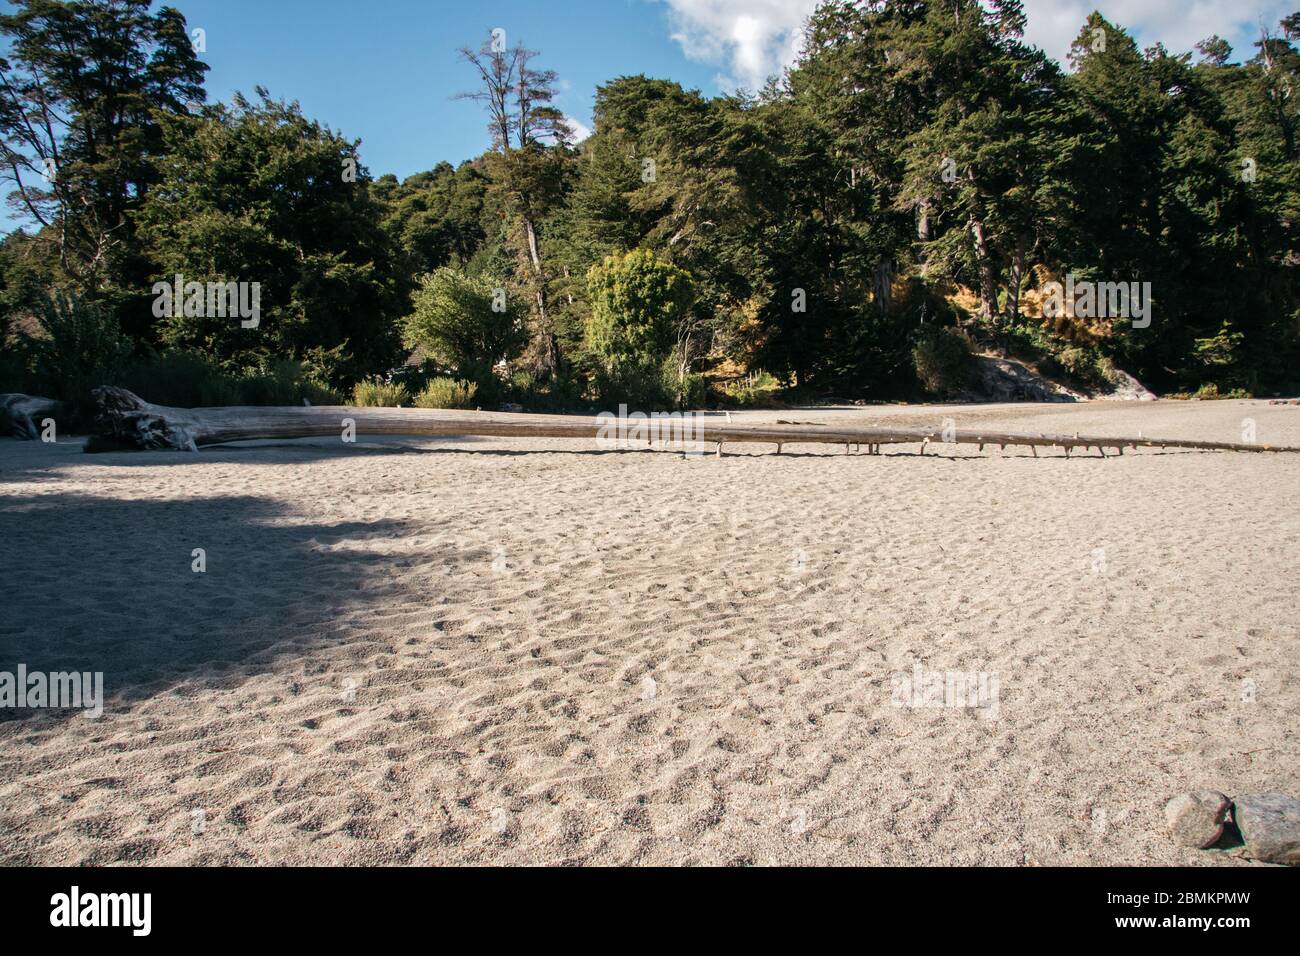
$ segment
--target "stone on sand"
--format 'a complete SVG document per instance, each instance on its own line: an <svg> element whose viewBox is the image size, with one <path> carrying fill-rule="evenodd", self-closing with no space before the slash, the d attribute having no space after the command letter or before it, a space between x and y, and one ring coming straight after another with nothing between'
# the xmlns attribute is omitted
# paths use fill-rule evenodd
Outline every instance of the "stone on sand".
<svg viewBox="0 0 1300 956"><path fill-rule="evenodd" d="M1257 860L1295 866L1300 864L1300 800L1278 792L1244 795L1235 801L1234 818L1245 845L1246 855Z"/></svg>
<svg viewBox="0 0 1300 956"><path fill-rule="evenodd" d="M1201 790L1177 796L1169 801L1165 808L1166 822L1175 841L1185 846L1196 848L1207 848L1219 840L1232 805L1227 796L1215 790Z"/></svg>

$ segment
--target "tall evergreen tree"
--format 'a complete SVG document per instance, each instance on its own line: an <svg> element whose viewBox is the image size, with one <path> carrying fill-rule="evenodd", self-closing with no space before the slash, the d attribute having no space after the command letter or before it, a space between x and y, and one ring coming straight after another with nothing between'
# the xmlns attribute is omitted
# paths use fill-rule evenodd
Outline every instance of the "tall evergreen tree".
<svg viewBox="0 0 1300 956"><path fill-rule="evenodd" d="M0 148L3 152L4 177L14 188L10 201L38 228L40 237L55 247L62 268L91 287L112 284L135 288L143 277L131 219L145 201L156 179L152 162L162 148L160 116L184 114L191 103L202 100L205 66L196 56L183 15L170 6L150 14L151 0L19 0L16 13L0 16L0 33L10 41L9 55L0 61Z"/></svg>

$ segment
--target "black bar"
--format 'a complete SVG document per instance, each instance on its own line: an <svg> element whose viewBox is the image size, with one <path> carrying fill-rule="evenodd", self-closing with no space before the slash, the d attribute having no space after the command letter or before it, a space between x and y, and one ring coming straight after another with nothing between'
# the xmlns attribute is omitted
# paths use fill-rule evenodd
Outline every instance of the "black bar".
<svg viewBox="0 0 1300 956"><path fill-rule="evenodd" d="M1221 946L1262 932L1271 938L1292 926L1297 883L1285 867L1225 866L1212 868L1016 869L765 869L702 871L555 869L112 869L41 868L0 870L0 897L7 942L33 937L84 943L103 939L127 945L192 941L210 944L286 941L330 945L373 944L380 934L407 932L445 941L466 936L493 943L516 934L533 944L559 945L582 938L650 942L770 939L773 928L801 926L881 943L900 932L919 946L992 944L1005 933L1035 932L1042 942L1099 938L1186 941L1195 936ZM75 885L82 905L91 894L149 894L149 934L136 936L129 915L143 925L143 910L123 911L122 927L51 926L57 893L70 897ZM597 931L613 919L625 926L614 938Z"/></svg>

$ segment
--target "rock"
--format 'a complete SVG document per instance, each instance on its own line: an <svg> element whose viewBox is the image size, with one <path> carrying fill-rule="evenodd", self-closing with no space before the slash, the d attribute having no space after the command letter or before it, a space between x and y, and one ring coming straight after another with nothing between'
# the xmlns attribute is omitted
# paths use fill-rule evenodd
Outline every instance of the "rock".
<svg viewBox="0 0 1300 956"><path fill-rule="evenodd" d="M1271 792L1240 797L1235 802L1234 819L1245 844L1246 855L1257 860L1294 866L1300 865L1300 800L1281 793Z"/></svg>
<svg viewBox="0 0 1300 956"><path fill-rule="evenodd" d="M1219 840L1232 805L1230 800L1222 793L1212 790L1200 790L1177 796L1169 801L1165 809L1166 819L1172 838L1182 845L1195 848L1207 848Z"/></svg>
<svg viewBox="0 0 1300 956"><path fill-rule="evenodd" d="M960 397L964 400L987 402L1029 401L1034 402L1071 402L1084 400L1087 396L1066 388L1039 375L1020 361L991 355L977 355L973 357L974 369L972 384Z"/></svg>
<svg viewBox="0 0 1300 956"><path fill-rule="evenodd" d="M1126 372L1116 369L1114 373L1113 387L1110 393L1096 397L1109 400L1130 401L1155 401L1158 397L1134 377Z"/></svg>

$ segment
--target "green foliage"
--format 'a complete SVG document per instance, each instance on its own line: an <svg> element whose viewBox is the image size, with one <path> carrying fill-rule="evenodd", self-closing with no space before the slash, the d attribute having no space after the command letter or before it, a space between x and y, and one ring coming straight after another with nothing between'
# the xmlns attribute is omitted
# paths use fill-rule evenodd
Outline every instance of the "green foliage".
<svg viewBox="0 0 1300 956"><path fill-rule="evenodd" d="M1104 390L1115 383L1115 369L1112 361L1096 349L1070 345L1056 348L1039 361L1039 371L1050 377L1064 379L1077 386L1091 390Z"/></svg>
<svg viewBox="0 0 1300 956"><path fill-rule="evenodd" d="M242 404L259 405L299 405L306 401L314 405L341 404L341 396L313 374L304 364L293 360L272 361L266 368L245 372L238 381Z"/></svg>
<svg viewBox="0 0 1300 956"><path fill-rule="evenodd" d="M247 405L301 405L305 400L314 405L342 404L341 395L327 388L304 364L289 360L278 360L263 368L229 371L211 359L200 354L167 349L160 353L149 354L130 363L115 381L151 403L176 407L201 407Z"/></svg>
<svg viewBox="0 0 1300 956"><path fill-rule="evenodd" d="M778 396L782 389L781 382L768 372L761 370L749 374L739 379L724 383L722 387L722 397L725 404L737 408L772 407L779 405Z"/></svg>
<svg viewBox="0 0 1300 956"><path fill-rule="evenodd" d="M118 383L151 403L175 407L227 406L245 404L239 385L239 376L223 370L216 362L200 354L174 350L166 350L160 353L148 355L133 363L125 370Z"/></svg>
<svg viewBox="0 0 1300 956"><path fill-rule="evenodd" d="M1223 367L1233 365L1238 359L1244 336L1240 333L1234 331L1226 321L1213 336L1195 339L1194 353L1203 365Z"/></svg>
<svg viewBox="0 0 1300 956"><path fill-rule="evenodd" d="M482 405L504 400L554 410L625 401L643 408L701 405L722 369L767 369L789 387L783 398L846 395L885 398L956 389L951 346L924 330L957 324L981 345L1006 349L1082 386L1101 389L1118 366L1160 391L1212 386L1258 393L1300 390L1300 35L1293 15L1237 58L1219 37L1199 44L1199 61L1156 45L1144 50L1125 29L1094 12L1081 27L1067 72L1025 41L1021 0L824 0L809 18L803 51L790 71L758 93L710 98L666 79L624 75L597 87L593 135L575 148L553 103L559 80L525 49L463 51L479 72L471 96L488 105L493 148L480 157L409 176L371 179L353 141L265 94L202 108L204 73L179 12L141 0L77 3L21 0L0 21L7 46L0 125L16 207L30 229L0 243L0 377L30 387L38 371L53 393L84 387L13 340L14 329L38 323L40 290L74 288L117 321L140 357L122 371L181 404L318 397L378 374L416 394L435 376L473 382ZM1022 303L1034 285L1070 274L1081 280L1152 283L1153 324L1039 322ZM186 281L260 282L262 315L256 330L219 317L153 315L151 285L180 273ZM394 373L403 340L425 353L425 367ZM35 161L59 153L56 182L43 181ZM496 287L509 288L507 312L485 310ZM48 106L68 123L30 123ZM947 304L975 299L970 317Z"/></svg>
<svg viewBox="0 0 1300 956"><path fill-rule="evenodd" d="M399 185L394 176L385 176L374 184L373 193L385 206L384 228L395 245L400 247L407 259L406 270L413 275L421 275L450 264L464 267L487 238L483 222L486 192L491 182L480 168L468 162L455 169L445 161L430 171L410 176Z"/></svg>
<svg viewBox="0 0 1300 956"><path fill-rule="evenodd" d="M712 393L708 377L701 373L688 373L682 377L670 374L670 398L674 408L685 410L698 410L711 404Z"/></svg>
<svg viewBox="0 0 1300 956"><path fill-rule="evenodd" d="M330 384L344 386L363 374L390 368L396 358L399 341L393 320L402 308L395 252L380 224L382 209L368 190L368 175L357 156L355 143L303 116L297 105L274 101L264 94L256 105L237 95L232 106L211 107L202 118L172 118L162 127L167 154L158 161L160 182L140 216L140 232L155 265L154 281L168 281L180 273L186 282L260 282L261 316L257 328L243 328L238 318L162 315L158 334L167 345L204 353L232 369L266 365L274 358L308 359L314 350L334 351L339 359ZM348 169L356 169L356 182L343 178Z"/></svg>
<svg viewBox="0 0 1300 956"><path fill-rule="evenodd" d="M438 377L430 380L424 389L415 396L414 407L425 408L456 409L465 409L474 407L474 401L478 387L474 382L443 377Z"/></svg>
<svg viewBox="0 0 1300 956"><path fill-rule="evenodd" d="M526 411L553 412L572 411L583 405L583 382L567 375L552 376L544 381L539 380L537 375L527 370L519 370L512 374L506 387L505 396L508 401L521 405Z"/></svg>
<svg viewBox="0 0 1300 956"><path fill-rule="evenodd" d="M151 14L151 0L121 0L71 3L48 0L17 0L14 11L0 16L0 36L5 37L4 99L0 106L0 139L4 143L5 176L16 189L17 207L38 230L61 269L89 286L101 281L129 288L142 280L134 218L158 180L152 162L163 150L159 125L166 117L185 114L188 102L204 100L203 77L208 67L197 59L183 14L169 6ZM55 175L46 176L45 158L57 160Z"/></svg>
<svg viewBox="0 0 1300 956"><path fill-rule="evenodd" d="M593 308L586 327L588 345L609 376L644 376L651 370L656 370L668 356L677 330L693 300L693 290L690 278L684 271L659 259L649 249L639 249L625 254L611 254L587 273L587 285Z"/></svg>
<svg viewBox="0 0 1300 956"><path fill-rule="evenodd" d="M1194 393L1184 392L1170 393L1163 397L1173 400L1234 400L1249 399L1253 397L1249 391L1239 388L1222 391L1216 383L1207 383L1200 386Z"/></svg>
<svg viewBox="0 0 1300 956"><path fill-rule="evenodd" d="M69 402L82 409L90 407L90 391L99 385L112 384L129 359L131 347L112 312L101 305L74 294L54 293L42 299L38 333L28 340L27 347L35 387L40 394Z"/></svg>
<svg viewBox="0 0 1300 956"><path fill-rule="evenodd" d="M918 380L926 391L940 397L950 397L956 395L969 383L973 365L970 349L965 339L951 329L931 327L919 336L912 350L912 357Z"/></svg>
<svg viewBox="0 0 1300 956"><path fill-rule="evenodd" d="M355 384L352 395L352 405L359 407L400 407L410 402L410 395L405 386L397 383L390 383L377 378L369 380L364 380Z"/></svg>
<svg viewBox="0 0 1300 956"><path fill-rule="evenodd" d="M515 358L525 345L521 311L515 301L517 297L499 283L487 278L470 276L455 268L444 267L422 277L412 300L412 311L403 321L404 341L408 347L422 349L434 360L463 378L480 383L489 381L495 364Z"/></svg>
<svg viewBox="0 0 1300 956"><path fill-rule="evenodd" d="M647 366L628 364L612 372L605 371L603 367L597 367L592 374L592 390L602 408L611 409L621 403L626 403L631 409L648 411L666 409L672 406L672 392L669 381L664 374L662 366Z"/></svg>

